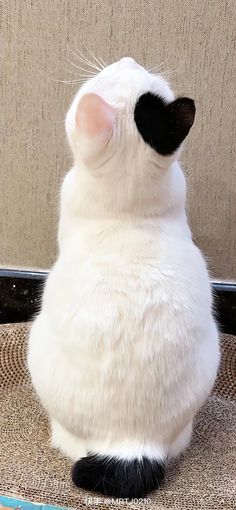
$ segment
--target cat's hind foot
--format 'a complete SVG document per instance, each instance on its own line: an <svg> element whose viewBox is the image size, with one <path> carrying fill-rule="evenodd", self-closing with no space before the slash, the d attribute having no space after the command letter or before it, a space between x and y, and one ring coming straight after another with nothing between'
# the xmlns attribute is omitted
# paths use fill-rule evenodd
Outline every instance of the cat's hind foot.
<svg viewBox="0 0 236 510"><path fill-rule="evenodd" d="M126 460L113 457L91 454L76 462L72 470L72 479L76 486L92 491L98 492L116 498L126 498L131 499L144 497L150 492L158 488L164 476L165 471L163 463L154 459L148 459L146 456L141 459Z"/></svg>
<svg viewBox="0 0 236 510"><path fill-rule="evenodd" d="M126 444L118 446L116 449L102 449L99 453L94 451L90 453L85 457L77 461L73 467L72 472L72 479L75 485L88 490L98 492L116 498L126 498L130 499L137 498L143 498L151 491L158 488L164 476L165 470L165 453L162 448L154 447L141 448L133 444Z"/></svg>

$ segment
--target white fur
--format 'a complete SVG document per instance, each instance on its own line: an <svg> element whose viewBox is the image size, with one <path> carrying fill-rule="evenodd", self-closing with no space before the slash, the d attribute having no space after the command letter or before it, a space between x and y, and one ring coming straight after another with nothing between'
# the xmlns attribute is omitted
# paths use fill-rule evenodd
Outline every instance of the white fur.
<svg viewBox="0 0 236 510"><path fill-rule="evenodd" d="M193 243L185 215L185 179L176 159L180 151L172 157L162 157L145 144L138 132L133 117L134 105L140 95L147 91L155 92L170 102L174 96L167 83L159 76L153 76L131 59L123 59L104 70L80 89L67 115L66 126L75 161L74 166L65 177L61 194L61 213L59 231L59 255L46 283L41 311L32 326L29 342L29 368L35 388L52 421L52 442L66 455L75 460L91 451L128 459L145 455L159 459L176 456L189 444L193 417L208 396L215 379L219 361L218 334L211 310L212 301L210 284L205 262L199 250ZM88 92L96 93L116 108L117 115L112 137L105 150L90 166L85 163L84 153L96 151L95 141L79 139L75 121L75 114L80 98Z"/></svg>

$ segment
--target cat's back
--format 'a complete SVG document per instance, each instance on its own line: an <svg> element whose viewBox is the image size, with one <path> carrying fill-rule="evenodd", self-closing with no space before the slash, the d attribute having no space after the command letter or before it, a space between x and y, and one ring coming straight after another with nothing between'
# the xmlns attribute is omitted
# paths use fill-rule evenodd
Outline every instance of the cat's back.
<svg viewBox="0 0 236 510"><path fill-rule="evenodd" d="M118 319L123 321L142 316L147 309L156 313L159 308L164 306L167 314L173 318L176 310L184 312L191 308L191 317L196 309L196 317L201 309L210 315L211 295L208 275L203 257L188 235L176 235L176 229L165 228L164 223L120 221L107 220L103 222L82 222L79 229L72 229L61 248L61 252L57 262L52 270L45 288L43 309L49 310L53 319L58 323L58 318L66 317L80 325L88 316L90 321L100 322L100 327L110 328Z"/></svg>
<svg viewBox="0 0 236 510"><path fill-rule="evenodd" d="M61 406L61 400L50 399L63 387L66 402L72 398L89 423L96 417L97 430L104 430L104 414L111 428L126 414L125 409L128 404L132 416L136 417L137 409L153 409L153 431L157 428L156 415L162 428L162 415L157 411L159 404L154 402L163 391L167 395L168 405L172 406L172 394L176 401L180 401L187 374L192 388L196 387L200 372L202 381L206 379L207 392L213 378L205 339L209 340L211 356L213 350L217 356L216 341L217 334L211 315L211 294L207 272L203 258L188 236L181 238L166 232L163 225L161 229L136 226L130 224L121 226L104 224L102 229L91 225L74 231L61 248L61 253L47 280L43 300L42 310L31 331L29 365L34 383L46 408L53 414L57 413L61 420L70 428L71 420L68 411ZM170 372L170 367L174 367L174 382L166 378L166 373ZM200 370L197 362L203 355L206 360ZM43 379L38 369L41 362L44 366ZM178 395L172 391L175 386L178 378ZM101 416L101 394L103 399L103 411ZM77 419L81 424L81 414ZM203 398L201 392L199 402ZM183 406L188 408L186 401Z"/></svg>

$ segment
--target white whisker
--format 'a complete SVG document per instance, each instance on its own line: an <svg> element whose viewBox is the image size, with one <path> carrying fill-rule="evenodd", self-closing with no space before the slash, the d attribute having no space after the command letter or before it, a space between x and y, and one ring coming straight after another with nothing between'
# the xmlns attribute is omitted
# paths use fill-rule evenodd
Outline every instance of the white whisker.
<svg viewBox="0 0 236 510"><path fill-rule="evenodd" d="M165 76L167 76L171 75L176 72L179 72L180 70L184 65L184 61L180 62L180 63L176 65L171 68L167 69L166 71L164 70L159 74L162 74Z"/></svg>
<svg viewBox="0 0 236 510"><path fill-rule="evenodd" d="M89 70L85 68L81 67L74 63L69 59L68 58L67 56L66 58L67 62L71 64L71 65L77 69L82 70L80 71L84 71L91 74L92 75L96 75L96 73Z"/></svg>
<svg viewBox="0 0 236 510"><path fill-rule="evenodd" d="M76 84L86 83L84 82L87 80L81 79L83 78L76 80L62 80L56 79L52 77L44 75L44 77L52 81L59 83Z"/></svg>
<svg viewBox="0 0 236 510"><path fill-rule="evenodd" d="M79 80L80 77L81 76L77 73L70 70L71 69L64 68L66 72L67 72L73 75L74 76L76 76Z"/></svg>
<svg viewBox="0 0 236 510"><path fill-rule="evenodd" d="M89 65L88 61L87 61L79 55L77 54L79 53L75 53L68 45L67 47L68 49L75 58L80 61L84 64L87 65Z"/></svg>
<svg viewBox="0 0 236 510"><path fill-rule="evenodd" d="M87 75L80 74L77 72L75 72L65 67L64 69L66 72L71 74L75 76L79 79L83 77L84 76L88 77L86 76L89 76ZM92 79L93 75L89 75L91 77Z"/></svg>
<svg viewBox="0 0 236 510"><path fill-rule="evenodd" d="M79 55L74 52L70 47L68 47L69 51L73 54L73 56L80 60L86 65L93 68L95 70L101 71L101 69L97 67L94 63L90 62L90 60L88 60L79 50Z"/></svg>
<svg viewBox="0 0 236 510"><path fill-rule="evenodd" d="M83 82L86 81L81 78L76 80L63 80L57 79L51 76L49 76L44 73L39 71L39 72L35 74L37 75L55 82L60 83L70 83L70 84Z"/></svg>
<svg viewBox="0 0 236 510"><path fill-rule="evenodd" d="M103 58L100 57L101 62L105 68L106 66L107 68L107 65Z"/></svg>
<svg viewBox="0 0 236 510"><path fill-rule="evenodd" d="M164 61L162 62L156 66L149 69L148 70L150 73L157 70L156 75L158 74L165 78L173 74L174 72L179 71L179 70L182 66L184 63L184 61L176 65L169 69L165 70L161 70L161 66L163 69L163 67L165 63ZM154 74L155 76L155 73Z"/></svg>
<svg viewBox="0 0 236 510"><path fill-rule="evenodd" d="M148 68L148 72L151 72L157 69L159 69L163 64L164 66L164 61L162 61L162 62L155 66L149 69Z"/></svg>
<svg viewBox="0 0 236 510"><path fill-rule="evenodd" d="M104 67L100 61L98 59L92 52L88 46L87 48L85 44L83 44L85 48L96 62L97 62L100 67L100 69L101 71Z"/></svg>
<svg viewBox="0 0 236 510"><path fill-rule="evenodd" d="M84 55L81 51L82 50L79 50L79 54L88 64L89 65L94 68L100 71L101 71L101 68L96 65L95 63L88 59L88 57Z"/></svg>

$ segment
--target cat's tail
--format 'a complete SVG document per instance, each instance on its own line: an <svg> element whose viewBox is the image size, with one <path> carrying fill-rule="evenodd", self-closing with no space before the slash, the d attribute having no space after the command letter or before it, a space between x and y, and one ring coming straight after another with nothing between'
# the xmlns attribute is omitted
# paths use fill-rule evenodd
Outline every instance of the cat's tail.
<svg viewBox="0 0 236 510"><path fill-rule="evenodd" d="M156 459L146 457L127 459L90 453L87 457L82 458L74 464L72 471L72 479L75 485L82 488L116 498L126 498L131 499L144 497L153 490L158 488L164 476L165 471L164 462Z"/></svg>

